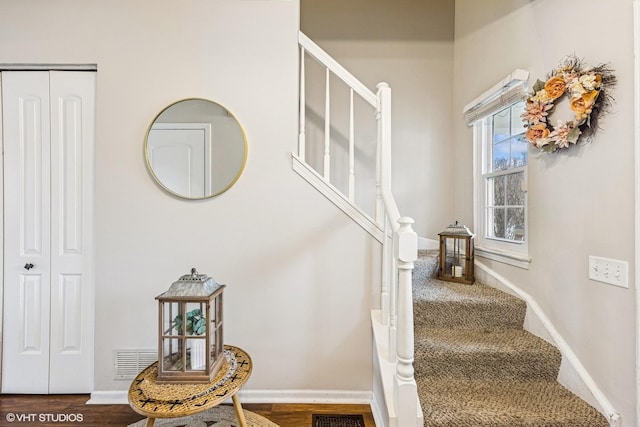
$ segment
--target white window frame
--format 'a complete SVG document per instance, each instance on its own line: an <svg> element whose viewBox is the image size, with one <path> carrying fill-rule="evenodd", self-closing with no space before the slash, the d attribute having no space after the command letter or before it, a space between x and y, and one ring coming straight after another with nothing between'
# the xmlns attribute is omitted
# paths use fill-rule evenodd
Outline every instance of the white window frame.
<svg viewBox="0 0 640 427"><path fill-rule="evenodd" d="M486 222L485 193L485 167L487 161L486 142L491 140L491 116L496 113L522 100L527 90L528 72L520 70L515 71L465 107L464 112L467 123L473 126L473 154L474 158L473 183L473 189L474 229L476 233L475 251L477 256L486 258L518 267L528 269L531 260L528 253L528 242L530 237L528 227L528 194L526 187L528 175L527 166L510 169L506 173L524 172L525 222L525 238L523 242L515 242L487 237Z"/></svg>

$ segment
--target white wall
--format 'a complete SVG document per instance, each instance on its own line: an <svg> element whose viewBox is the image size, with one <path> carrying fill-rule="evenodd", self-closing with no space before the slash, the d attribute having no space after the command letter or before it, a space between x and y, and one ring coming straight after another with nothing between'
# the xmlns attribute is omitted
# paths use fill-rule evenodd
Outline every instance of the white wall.
<svg viewBox="0 0 640 427"><path fill-rule="evenodd" d="M126 390L130 382L114 380L112 353L117 348L156 348L157 307L154 298L193 266L228 286L225 291L225 342L245 348L254 360L254 370L246 390L372 390L372 366L369 312L373 304L374 262L370 255L378 244L291 170L289 153L296 147L297 121L297 39L299 8L298 1L191 0L187 3L164 0L87 2L83 0L2 2L0 17L0 61L7 63L96 63L98 68L96 178L96 251L95 390ZM199 202L178 200L161 191L146 171L142 140L151 121L167 104L186 97L201 97L217 101L234 113L247 133L249 151L245 173L231 190L216 198Z"/></svg>
<svg viewBox="0 0 640 427"><path fill-rule="evenodd" d="M453 186L453 169L451 123L451 97L453 81L453 40L454 2L447 0L404 0L391 2L383 0L327 0L321 1L301 0L301 30L318 44L367 86L375 92L376 84L383 81L389 83L392 91L392 125L393 177L392 186L401 214L412 217L416 221L414 228L420 236L432 238L454 221L452 192ZM324 98L316 104L322 114ZM322 98L324 86L315 89ZM344 93L341 99L348 99Z"/></svg>
<svg viewBox="0 0 640 427"><path fill-rule="evenodd" d="M457 0L455 14L454 107L454 139L456 146L455 213L463 222L472 223L472 134L462 121L462 109L466 104L517 68L530 70L532 84L537 77L542 79L569 54L575 54L589 64L610 63L618 77L613 114L601 118L601 130L591 144L550 155L529 151L529 247L532 260L529 271L483 260L488 265L535 298L616 409L622 414L624 427L636 425L635 409L636 399L634 358L635 352L634 271L634 170L633 41L632 0L623 0L604 3L596 0L487 0ZM588 280L588 255L596 255L630 262L630 290Z"/></svg>

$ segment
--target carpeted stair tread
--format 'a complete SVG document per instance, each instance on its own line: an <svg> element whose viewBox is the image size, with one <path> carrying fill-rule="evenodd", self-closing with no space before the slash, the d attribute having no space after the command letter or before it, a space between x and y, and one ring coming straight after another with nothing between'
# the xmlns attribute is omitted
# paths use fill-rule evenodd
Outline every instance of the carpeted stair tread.
<svg viewBox="0 0 640 427"><path fill-rule="evenodd" d="M438 251L420 251L413 273L415 343L415 375L426 427L606 427L608 423L603 415L557 382L561 356L554 346L522 329L527 303L511 295L477 282L471 286L437 279Z"/></svg>
<svg viewBox="0 0 640 427"><path fill-rule="evenodd" d="M526 303L515 297L480 283L468 285L434 279L430 279L424 283L414 283L413 289L414 307L414 320L416 328L423 326L431 328L448 327L481 329L492 328L521 328L526 314Z"/></svg>
<svg viewBox="0 0 640 427"><path fill-rule="evenodd" d="M417 381L420 392L420 398L425 418L425 426L468 427L504 427L532 426L539 427L603 427L608 426L606 419L592 407L555 381L511 381L434 379L420 377Z"/></svg>
<svg viewBox="0 0 640 427"><path fill-rule="evenodd" d="M435 250L419 250L417 259L414 263L414 267L412 274L414 283L421 282L437 276L439 265L438 261L439 251Z"/></svg>
<svg viewBox="0 0 640 427"><path fill-rule="evenodd" d="M416 354L414 363L416 374L433 378L472 379L482 379L529 380L542 379L553 381L557 378L561 357L560 353L554 346L524 330L509 329L489 330L454 330L446 329L431 330L415 337Z"/></svg>

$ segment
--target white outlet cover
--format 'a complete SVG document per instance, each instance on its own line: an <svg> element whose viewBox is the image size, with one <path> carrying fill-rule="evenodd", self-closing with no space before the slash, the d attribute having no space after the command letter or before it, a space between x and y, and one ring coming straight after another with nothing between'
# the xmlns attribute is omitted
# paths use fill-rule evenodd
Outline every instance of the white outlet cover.
<svg viewBox="0 0 640 427"><path fill-rule="evenodd" d="M616 286L628 288L628 262L624 261L594 256L589 256L589 279Z"/></svg>

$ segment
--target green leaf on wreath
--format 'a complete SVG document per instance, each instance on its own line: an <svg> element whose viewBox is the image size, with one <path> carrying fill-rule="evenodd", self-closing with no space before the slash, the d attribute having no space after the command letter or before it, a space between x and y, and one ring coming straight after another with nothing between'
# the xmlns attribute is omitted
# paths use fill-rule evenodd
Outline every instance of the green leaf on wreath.
<svg viewBox="0 0 640 427"><path fill-rule="evenodd" d="M574 127L571 131L568 132L567 136L567 140L572 143L576 143L581 133L580 129L578 127Z"/></svg>
<svg viewBox="0 0 640 427"><path fill-rule="evenodd" d="M544 89L545 82L542 81L538 79L534 85L533 86L533 91L536 93L541 90Z"/></svg>

